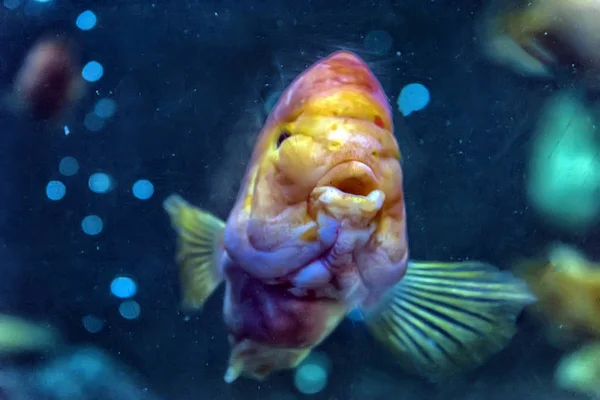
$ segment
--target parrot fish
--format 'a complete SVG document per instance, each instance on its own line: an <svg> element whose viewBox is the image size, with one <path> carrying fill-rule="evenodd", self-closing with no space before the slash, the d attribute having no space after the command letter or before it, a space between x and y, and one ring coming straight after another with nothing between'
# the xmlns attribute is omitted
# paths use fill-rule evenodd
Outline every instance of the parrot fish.
<svg viewBox="0 0 600 400"><path fill-rule="evenodd" d="M174 193L165 199L163 206L177 235L176 259L179 266L182 306L188 313L201 309L208 297L224 282L223 314L231 350L224 381L231 383L241 376L261 381L274 371L294 368L339 325L347 314L359 308L369 331L414 372L435 380L475 366L506 346L516 331L516 317L534 298L524 281L485 262L417 262L409 259L401 154L394 133L391 108L383 88L366 63L352 52L338 51L313 64L287 87L270 113L256 143L236 201L226 221L196 207Z"/></svg>

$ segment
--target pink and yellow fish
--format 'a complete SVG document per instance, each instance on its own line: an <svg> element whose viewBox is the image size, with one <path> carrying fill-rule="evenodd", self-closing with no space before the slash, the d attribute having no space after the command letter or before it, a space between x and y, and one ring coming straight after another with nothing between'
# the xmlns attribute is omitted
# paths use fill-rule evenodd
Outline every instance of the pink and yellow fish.
<svg viewBox="0 0 600 400"><path fill-rule="evenodd" d="M359 307L371 332L409 367L430 378L451 374L480 363L504 347L516 331L515 320L523 307L534 300L523 281L486 263L474 261L451 263L409 261L403 181L399 147L395 139L391 110L383 89L365 62L351 52L338 51L312 65L292 82L271 112L258 139L235 204L226 222L185 202L179 195L169 196L163 204L178 235L177 261L179 261L183 308L197 311L221 283L225 282L224 317L232 350L224 381L232 382L241 376L262 380L272 371L295 367L338 326L348 312Z"/></svg>

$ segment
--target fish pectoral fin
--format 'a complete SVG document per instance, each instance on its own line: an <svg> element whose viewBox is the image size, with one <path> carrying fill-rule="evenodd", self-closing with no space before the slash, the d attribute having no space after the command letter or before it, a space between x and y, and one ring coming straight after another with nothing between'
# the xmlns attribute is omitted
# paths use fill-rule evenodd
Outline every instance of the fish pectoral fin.
<svg viewBox="0 0 600 400"><path fill-rule="evenodd" d="M504 272L491 265L479 262L440 263L432 262L411 262L403 279L385 295L375 307L365 311L365 322L373 335L400 357L400 362L406 362L406 367L434 381L476 366L484 362L488 357L504 348L516 332L516 319L524 307L536 300L525 283L508 272Z"/></svg>
<svg viewBox="0 0 600 400"><path fill-rule="evenodd" d="M218 270L216 253L225 227L225 222L214 216L191 205L178 195L171 195L164 201L163 206L170 218L172 225L178 234L176 259L179 266L182 297L182 308L190 310L199 310L207 299L221 283L222 279Z"/></svg>

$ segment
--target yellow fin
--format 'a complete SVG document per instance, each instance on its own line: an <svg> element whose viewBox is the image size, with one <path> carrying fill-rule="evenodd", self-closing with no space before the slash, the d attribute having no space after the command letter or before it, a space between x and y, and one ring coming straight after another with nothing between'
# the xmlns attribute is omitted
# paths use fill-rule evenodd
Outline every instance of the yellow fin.
<svg viewBox="0 0 600 400"><path fill-rule="evenodd" d="M525 306L535 301L526 284L508 272L503 272L491 265L475 261L458 263L410 262L405 276L384 298L376 308L365 312L365 321L373 335L399 356L406 367L432 380L443 378L481 364L490 356L503 348L516 332L516 318Z"/></svg>
<svg viewBox="0 0 600 400"><path fill-rule="evenodd" d="M176 259L180 269L180 278L182 294L182 305L183 309L196 310L201 308L205 301L219 285L222 279L218 270L216 253L219 247L219 242L222 238L225 225L224 221L191 205L178 195L171 195L164 201L163 206L170 218L172 224L178 235Z"/></svg>

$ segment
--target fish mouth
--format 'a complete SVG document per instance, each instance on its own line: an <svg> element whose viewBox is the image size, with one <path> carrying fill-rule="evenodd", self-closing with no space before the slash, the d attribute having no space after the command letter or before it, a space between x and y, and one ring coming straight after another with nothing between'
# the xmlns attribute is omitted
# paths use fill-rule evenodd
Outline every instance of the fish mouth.
<svg viewBox="0 0 600 400"><path fill-rule="evenodd" d="M318 212L323 211L338 220L345 220L350 221L352 225L364 225L369 223L381 209L385 200L385 194L379 188L379 183L372 169L364 163L356 161L350 161L337 165L321 178L311 193L310 198L311 209Z"/></svg>
<svg viewBox="0 0 600 400"><path fill-rule="evenodd" d="M317 182L317 188L322 187L333 187L346 194L352 196L367 196L373 191L377 189L379 185L378 181L372 169L367 165L358 161L348 161L335 166Z"/></svg>

